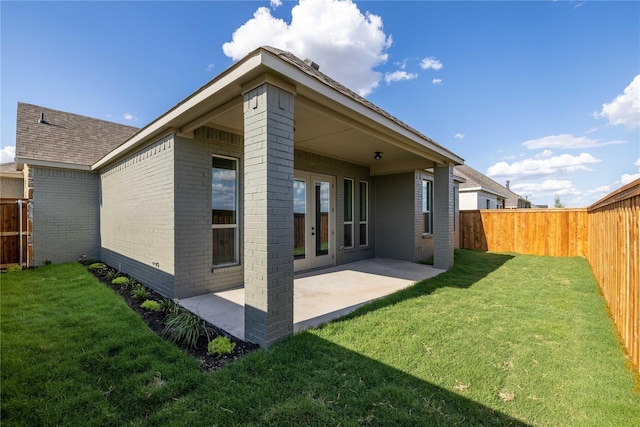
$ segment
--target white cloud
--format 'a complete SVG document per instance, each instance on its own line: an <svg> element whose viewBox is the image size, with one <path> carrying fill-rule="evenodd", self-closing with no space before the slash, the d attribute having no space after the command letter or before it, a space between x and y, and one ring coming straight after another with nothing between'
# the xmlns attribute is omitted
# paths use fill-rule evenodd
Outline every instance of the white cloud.
<svg viewBox="0 0 640 427"><path fill-rule="evenodd" d="M575 137L569 134L562 134L560 135L552 135L537 139L525 141L521 144L529 149L542 149L546 148L567 149L584 148L599 147L614 144L626 143L626 141L619 141L615 140L611 141L601 141L584 137Z"/></svg>
<svg viewBox="0 0 640 427"><path fill-rule="evenodd" d="M633 80L625 89L623 93L619 95L609 103L603 104L601 112L594 113L594 118L599 118L606 117L611 125L625 125L629 128L636 128L640 127L640 73Z"/></svg>
<svg viewBox="0 0 640 427"><path fill-rule="evenodd" d="M454 136L454 138L459 139L463 139L465 136L465 134L460 133L456 133Z"/></svg>
<svg viewBox="0 0 640 427"><path fill-rule="evenodd" d="M386 51L392 44L392 38L384 33L381 17L367 12L363 14L351 0L342 1L334 0L301 0L292 10L290 23L272 16L270 10L265 7L258 8L251 19L236 29L232 36L232 41L223 44L222 48L225 55L237 61L260 46L268 45L291 52L302 59L309 58L321 66L320 70L361 95L365 96L378 86L383 74L373 70L378 66L386 62L388 58Z"/></svg>
<svg viewBox="0 0 640 427"><path fill-rule="evenodd" d="M421 68L425 70L430 69L438 70L442 68L444 66L443 65L440 61L433 57L427 57L422 60L420 64Z"/></svg>
<svg viewBox="0 0 640 427"><path fill-rule="evenodd" d="M621 185L625 185L634 181L635 180L640 178L640 158L632 164L638 167L638 173L630 174L623 174L620 179Z"/></svg>
<svg viewBox="0 0 640 427"><path fill-rule="evenodd" d="M214 63L210 63L206 68L207 73L208 72L211 72L215 66L215 64Z"/></svg>
<svg viewBox="0 0 640 427"><path fill-rule="evenodd" d="M414 79L418 77L418 75L414 73L408 73L405 71L401 70L390 73L386 73L384 79L387 84L394 82L405 80L410 80Z"/></svg>
<svg viewBox="0 0 640 427"><path fill-rule="evenodd" d="M560 196L567 195L576 195L581 193L570 180L561 180L549 179L543 181L540 183L520 183L511 185L511 189L517 193L525 196L536 195L536 197L540 197L541 193L556 194Z"/></svg>
<svg viewBox="0 0 640 427"><path fill-rule="evenodd" d="M0 163L10 163L14 161L15 155L15 146L4 146L0 151Z"/></svg>
<svg viewBox="0 0 640 427"><path fill-rule="evenodd" d="M124 113L123 116L124 119L130 121L136 121L138 120L136 116L135 116L130 113Z"/></svg>
<svg viewBox="0 0 640 427"><path fill-rule="evenodd" d="M275 9L276 8L282 6L282 1L280 0L270 0L270 3L271 7Z"/></svg>
<svg viewBox="0 0 640 427"><path fill-rule="evenodd" d="M491 166L487 170L487 175L491 177L503 177L542 176L552 174L585 171L591 171L586 165L600 162L602 160L594 158L591 154L586 153L582 153L576 156L565 154L558 156L553 156L552 150L544 150L543 152L530 158L515 162L510 164L506 162L499 162Z"/></svg>
<svg viewBox="0 0 640 427"><path fill-rule="evenodd" d="M628 184L636 180L636 179L640 179L640 172L633 174L623 174L621 177L621 184L624 185Z"/></svg>
<svg viewBox="0 0 640 427"><path fill-rule="evenodd" d="M443 84L442 83L442 79L435 78L432 80L432 84L439 85Z"/></svg>

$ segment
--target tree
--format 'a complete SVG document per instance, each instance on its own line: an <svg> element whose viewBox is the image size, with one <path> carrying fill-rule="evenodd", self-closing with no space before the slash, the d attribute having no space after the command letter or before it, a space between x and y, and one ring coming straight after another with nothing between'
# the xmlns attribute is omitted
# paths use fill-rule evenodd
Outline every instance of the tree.
<svg viewBox="0 0 640 427"><path fill-rule="evenodd" d="M564 208L565 206L560 200L560 198L558 194L555 195L554 204L554 208Z"/></svg>

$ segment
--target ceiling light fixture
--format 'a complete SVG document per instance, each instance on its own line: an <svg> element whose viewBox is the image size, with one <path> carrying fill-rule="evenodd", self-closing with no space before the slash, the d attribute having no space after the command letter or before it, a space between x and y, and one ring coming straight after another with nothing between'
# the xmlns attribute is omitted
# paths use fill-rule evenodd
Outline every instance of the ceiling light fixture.
<svg viewBox="0 0 640 427"><path fill-rule="evenodd" d="M376 160L380 160L382 157L382 153L378 151L376 152L375 153L375 154L373 158Z"/></svg>

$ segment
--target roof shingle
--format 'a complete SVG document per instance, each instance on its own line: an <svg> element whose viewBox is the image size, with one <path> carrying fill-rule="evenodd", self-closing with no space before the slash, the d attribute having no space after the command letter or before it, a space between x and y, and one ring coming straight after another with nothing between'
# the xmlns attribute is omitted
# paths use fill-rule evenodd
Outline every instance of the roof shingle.
<svg viewBox="0 0 640 427"><path fill-rule="evenodd" d="M24 160L35 160L89 166L117 147L137 132L137 128L29 104L23 103L18 103L16 141L16 158ZM44 114L44 123L39 123L40 115Z"/></svg>
<svg viewBox="0 0 640 427"><path fill-rule="evenodd" d="M465 164L463 165L455 166L455 173L466 179L465 183L460 184L461 191L466 188L471 188L482 187L505 197L506 203L506 207L518 207L518 199L522 200L526 200L521 196L476 170Z"/></svg>

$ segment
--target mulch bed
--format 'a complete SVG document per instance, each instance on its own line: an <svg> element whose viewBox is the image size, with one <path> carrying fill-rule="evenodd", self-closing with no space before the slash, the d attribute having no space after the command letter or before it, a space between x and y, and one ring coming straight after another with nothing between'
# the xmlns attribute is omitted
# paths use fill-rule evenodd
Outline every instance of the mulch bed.
<svg viewBox="0 0 640 427"><path fill-rule="evenodd" d="M211 339L220 336L228 336L236 344L231 354L225 355L213 355L208 353L207 349L208 341L206 336L202 335L198 341L195 348L188 347L180 342L174 344L200 361L203 370L209 372L215 371L225 365L238 359L251 352L258 350L260 347L256 344L240 340L207 322L205 323L210 330ZM168 315L160 311L146 310L140 307L142 301L136 299L124 285L115 285L111 283L112 277L118 271L106 265L106 267L94 270L87 270L123 298L127 305L143 319L149 328L159 336L164 338L162 334ZM149 293L148 299L160 302L165 298L152 289L141 284ZM99 261L91 260L82 260L81 263L86 266ZM124 274L118 274L119 277L130 277Z"/></svg>

